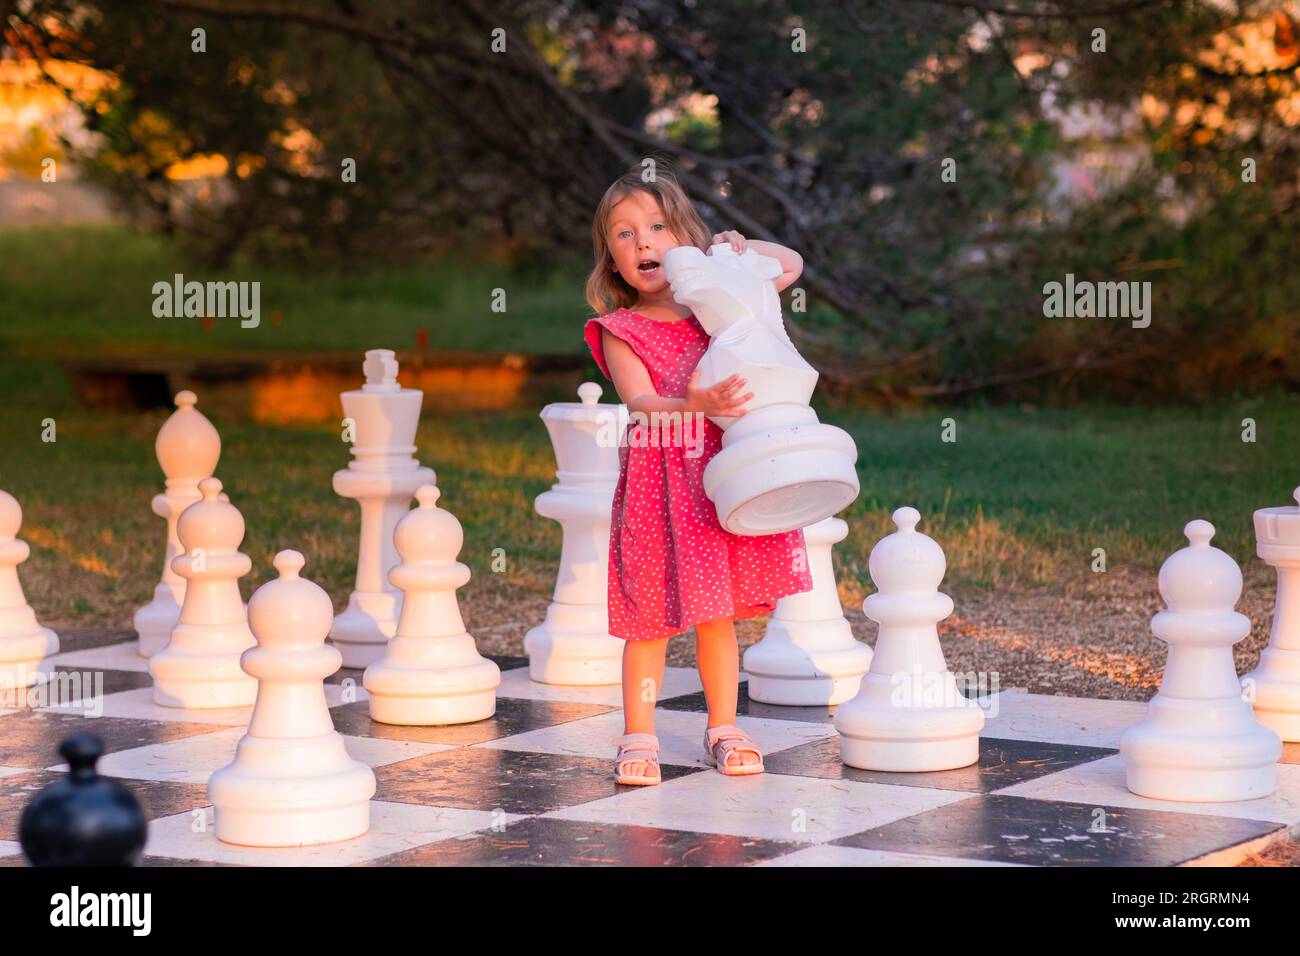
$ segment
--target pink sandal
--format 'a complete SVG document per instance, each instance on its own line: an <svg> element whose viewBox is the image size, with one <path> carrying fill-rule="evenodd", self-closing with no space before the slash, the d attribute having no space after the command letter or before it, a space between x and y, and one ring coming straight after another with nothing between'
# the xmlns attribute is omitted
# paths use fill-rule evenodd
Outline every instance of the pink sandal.
<svg viewBox="0 0 1300 956"><path fill-rule="evenodd" d="M619 784L636 785L658 785L661 781L658 759L659 742L656 735L644 733L630 733L613 739L613 741L619 748L615 761L615 782ZM622 773L623 765L633 762L653 762L654 775L633 775Z"/></svg>
<svg viewBox="0 0 1300 956"><path fill-rule="evenodd" d="M704 745L717 770L724 775L750 775L764 772L763 758L755 743L746 732L734 725L724 725L706 729ZM758 758L758 762L753 764L729 764L728 760L731 752L753 752Z"/></svg>

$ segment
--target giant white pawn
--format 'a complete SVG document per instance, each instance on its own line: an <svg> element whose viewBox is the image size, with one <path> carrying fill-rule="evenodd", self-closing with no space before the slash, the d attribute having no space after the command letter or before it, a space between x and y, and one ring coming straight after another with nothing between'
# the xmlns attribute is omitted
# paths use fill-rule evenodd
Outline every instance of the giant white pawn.
<svg viewBox="0 0 1300 956"><path fill-rule="evenodd" d="M1144 797L1185 802L1219 802L1256 799L1272 792L1275 787L1275 764L1281 754L1281 738L1256 719L1238 684L1231 648L1251 631L1250 619L1233 610L1242 590L1242 573L1231 556L1209 544L1216 530L1207 520L1190 521L1183 531L1191 544L1170 556L1159 569L1158 588L1168 608L1154 615L1151 631L1170 646L1160 688L1149 703L1146 719L1123 733L1119 748L1125 763L1128 789Z"/></svg>
<svg viewBox="0 0 1300 956"><path fill-rule="evenodd" d="M1300 507L1286 506L1256 510L1254 516L1258 556L1277 570L1276 596L1269 642L1262 652L1257 667L1241 680L1250 693L1256 718L1287 742L1300 742ZM1295 488L1294 497L1300 506L1300 488Z"/></svg>
<svg viewBox="0 0 1300 956"><path fill-rule="evenodd" d="M980 706L962 695L951 672L947 668L937 632L937 623L953 611L952 599L937 590L946 569L945 555L936 541L914 529L921 515L912 507L897 508L892 517L898 529L875 545L869 559L869 571L879 590L864 600L863 612L880 626L871 664L856 696L839 707L833 724L840 736L842 762L855 768L889 771L934 771L964 767L979 760L979 735L985 720Z"/></svg>
<svg viewBox="0 0 1300 956"><path fill-rule="evenodd" d="M415 492L420 505L398 521L393 540L402 562L389 572L389 580L403 592L402 610L395 635L388 641L383 658L365 669L362 683L369 695L370 716L377 722L404 725L446 725L479 721L494 715L500 675L499 666L479 654L473 637L466 631L454 591L469 581L470 568L456 560L463 544L463 531L456 517L436 505L440 492L434 485L424 485Z"/></svg>
<svg viewBox="0 0 1300 956"><path fill-rule="evenodd" d="M251 559L237 550L246 532L243 517L222 493L222 483L214 477L199 482L201 499L182 512L176 528L183 552L173 562L173 570L186 584L185 596L178 621L166 646L149 659L149 670L154 682L152 695L158 705L191 709L244 707L254 704L258 683L240 668L240 654L256 643L247 623L247 612L240 595L238 579L251 570Z"/></svg>
<svg viewBox="0 0 1300 956"><path fill-rule="evenodd" d="M0 491L0 690L12 690L29 686L39 681L52 670L45 659L58 651L59 641L54 631L39 624L34 611L26 601L16 568L30 556L30 546L16 537L22 523L22 510L17 500L7 492Z"/></svg>
<svg viewBox="0 0 1300 956"><path fill-rule="evenodd" d="M185 594L185 581L172 569L172 562L182 550L176 531L179 514L201 498L197 484L215 472L221 449L220 436L209 420L195 408L197 398L194 392L185 389L175 396L176 410L161 427L155 442L156 456L166 477L165 493L154 496L151 504L153 512L167 521L166 547L161 579L155 587L153 598L134 614L133 624L139 636L139 653L149 658L165 646L178 619Z"/></svg>
<svg viewBox="0 0 1300 956"><path fill-rule="evenodd" d="M746 650L743 659L749 699L764 703L799 706L836 706L857 695L863 675L869 670L873 650L855 639L840 602L832 561L832 545L847 536L848 523L832 516L803 529L813 590L780 598L761 640Z"/></svg>
<svg viewBox="0 0 1300 956"><path fill-rule="evenodd" d="M369 801L377 788L373 770L350 757L329 713L323 681L340 667L341 652L324 642L333 618L330 598L320 587L298 575L306 560L300 552L285 549L272 560L279 576L257 590L248 603L249 622L259 644L242 654L243 669L259 681L257 699L246 735L240 740L232 763L212 774L206 791L215 808L215 836L225 842L250 846L303 846L347 840L365 833L369 827Z"/></svg>

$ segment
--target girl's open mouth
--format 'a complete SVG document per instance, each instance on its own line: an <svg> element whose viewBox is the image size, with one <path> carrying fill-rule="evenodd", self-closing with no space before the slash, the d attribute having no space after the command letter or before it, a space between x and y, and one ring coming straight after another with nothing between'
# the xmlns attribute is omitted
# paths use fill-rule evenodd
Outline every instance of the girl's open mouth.
<svg viewBox="0 0 1300 956"><path fill-rule="evenodd" d="M661 268L659 261L647 260L643 260L638 266L638 272L643 276L654 276L658 274Z"/></svg>

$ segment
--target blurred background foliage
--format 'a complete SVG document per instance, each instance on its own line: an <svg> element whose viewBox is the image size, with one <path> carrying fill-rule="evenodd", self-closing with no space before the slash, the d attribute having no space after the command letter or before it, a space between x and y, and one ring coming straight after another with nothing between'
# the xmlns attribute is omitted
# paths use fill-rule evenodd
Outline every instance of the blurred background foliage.
<svg viewBox="0 0 1300 956"><path fill-rule="evenodd" d="M793 338L834 387L890 404L952 397L1159 400L1295 386L1299 382L1296 243L1300 113L1296 3L1218 0L824 0L641 0L637 2L410 0L2 0L5 62L33 69L77 105L86 136L55 135L14 144L3 158L10 167L34 170L43 156L67 156L137 224L165 235L212 268L245 261L311 273L356 271L464 257L508 270L516 287L564 271L579 311L594 206L612 178L649 155L678 165L709 226L784 243L803 254L807 267L786 310ZM1125 319L1045 319L1042 286L1069 273L1079 280L1152 282L1152 325L1137 330ZM341 176L345 161L356 161L356 182ZM576 333L555 348L578 349Z"/></svg>

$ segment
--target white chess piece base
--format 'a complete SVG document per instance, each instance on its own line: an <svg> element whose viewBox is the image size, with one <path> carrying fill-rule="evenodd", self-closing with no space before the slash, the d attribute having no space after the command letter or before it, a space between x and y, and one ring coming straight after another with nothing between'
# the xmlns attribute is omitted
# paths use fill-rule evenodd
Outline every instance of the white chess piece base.
<svg viewBox="0 0 1300 956"><path fill-rule="evenodd" d="M169 644L149 659L149 672L154 679L153 692L154 702L162 706L195 709L252 707L257 697L257 681L242 670L239 658L241 652L256 643L244 621L224 628L177 624Z"/></svg>
<svg viewBox="0 0 1300 956"><path fill-rule="evenodd" d="M332 730L315 738L273 739L244 736L239 745L234 763L213 773L208 786L208 797L218 806L215 819L216 837L223 842L256 847L285 847L315 845L353 839L369 829L369 800L376 790L373 772L347 755L342 736Z"/></svg>
<svg viewBox="0 0 1300 956"><path fill-rule="evenodd" d="M40 626L31 606L25 605L21 607L0 609L0 634L5 634L0 639L0 690L31 686L52 673L53 668L46 658L58 651L59 645L57 636L53 630Z"/></svg>
<svg viewBox="0 0 1300 956"><path fill-rule="evenodd" d="M744 415L725 431L721 449L705 467L703 479L706 493L714 503L720 524L732 534L753 536L775 534L803 528L832 515L851 504L860 491L855 466L858 451L851 437L839 428L819 423L814 412L806 406L769 405Z"/></svg>
<svg viewBox="0 0 1300 956"><path fill-rule="evenodd" d="M401 608L402 594L397 591L377 591L373 592L353 591L350 595L347 608L336 617L329 638L342 654L344 668L364 669L382 658L389 640L395 632Z"/></svg>
<svg viewBox="0 0 1300 956"><path fill-rule="evenodd" d="M541 683L571 686L601 686L621 683L622 653L625 641L608 634L608 617L605 605L568 605L552 602L548 608L544 623L528 631L524 640L525 651L529 658L530 678Z"/></svg>
<svg viewBox="0 0 1300 956"><path fill-rule="evenodd" d="M368 694L371 719L383 723L412 726L460 724L486 719L495 713L496 689L500 682L500 671L495 663L479 655L472 636L465 634L451 637L392 638L383 659L367 668L363 678L363 685Z"/></svg>
<svg viewBox="0 0 1300 956"><path fill-rule="evenodd" d="M1144 797L1183 802L1223 802L1255 799L1271 793L1275 787L1275 765L1281 750L1277 737L1257 722L1248 703L1237 697L1215 700L1181 699L1157 695L1150 700L1147 719L1125 732L1119 745L1126 764L1127 788Z"/></svg>
<svg viewBox="0 0 1300 956"><path fill-rule="evenodd" d="M183 581L180 586L162 582L156 585L152 601L138 610L133 617L133 625L139 637L138 649L141 656L150 657L162 650L168 643L172 630L178 621L184 593Z"/></svg>
<svg viewBox="0 0 1300 956"><path fill-rule="evenodd" d="M984 723L984 713L977 704L962 697L948 674L944 682L944 697L953 701L951 706L926 707L895 702L898 684L890 675L867 673L857 696L839 707L833 722L839 735L842 760L847 765L861 769L900 772L938 771L968 766L979 760L979 735Z"/></svg>
<svg viewBox="0 0 1300 956"><path fill-rule="evenodd" d="M1278 734L1284 742L1300 742L1300 652L1276 647L1265 647L1261 653L1258 666L1246 677L1254 682L1254 713L1258 721Z"/></svg>
<svg viewBox="0 0 1300 956"><path fill-rule="evenodd" d="M743 667L748 676L748 695L751 700L771 704L797 706L836 706L853 698L859 691L862 678L869 668L872 656L872 648L855 640L848 622L842 618L825 622L797 621L785 622L774 618L769 624L762 640L745 651Z"/></svg>
<svg viewBox="0 0 1300 956"><path fill-rule="evenodd" d="M848 524L840 518L830 517L803 528L808 565L813 583L813 590L781 597L760 641L744 652L743 667L748 676L748 695L751 700L778 705L807 706L836 706L857 695L862 677L869 669L873 654L871 647L856 641L839 600L832 560L832 546L848 534Z"/></svg>

